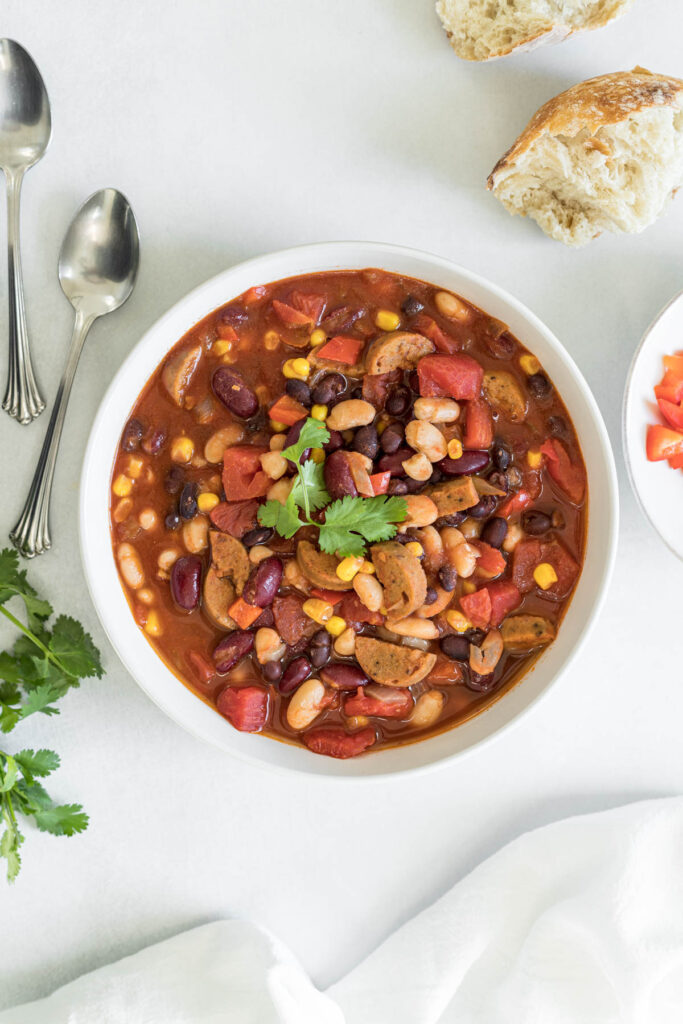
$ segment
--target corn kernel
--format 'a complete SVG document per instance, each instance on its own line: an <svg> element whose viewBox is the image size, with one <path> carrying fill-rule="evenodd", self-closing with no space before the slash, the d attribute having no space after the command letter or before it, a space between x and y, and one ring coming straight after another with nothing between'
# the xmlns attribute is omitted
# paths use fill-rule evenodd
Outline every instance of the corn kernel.
<svg viewBox="0 0 683 1024"><path fill-rule="evenodd" d="M277 421L270 419L269 424L272 430L277 433L287 432L289 428L287 424Z"/></svg>
<svg viewBox="0 0 683 1024"><path fill-rule="evenodd" d="M122 498L128 496L131 492L133 485L132 480L124 474L120 474L113 482L112 489L115 495Z"/></svg>
<svg viewBox="0 0 683 1024"><path fill-rule="evenodd" d="M140 477L144 464L143 460L140 458L135 456L131 456L128 461L127 470L127 475L133 479L137 479Z"/></svg>
<svg viewBox="0 0 683 1024"><path fill-rule="evenodd" d="M447 448L448 456L452 459L458 459L462 457L463 451L463 446L461 441L456 438L452 438L448 443Z"/></svg>
<svg viewBox="0 0 683 1024"><path fill-rule="evenodd" d="M336 573L339 578L346 582L350 582L360 570L364 560L359 557L348 556L340 561L336 568Z"/></svg>
<svg viewBox="0 0 683 1024"><path fill-rule="evenodd" d="M424 549L420 543L416 541L406 543L405 548L407 550L417 558L421 558L424 554Z"/></svg>
<svg viewBox="0 0 683 1024"><path fill-rule="evenodd" d="M174 439L171 446L171 460L182 465L190 462L194 454L195 448L194 444L190 438L185 436L181 436Z"/></svg>
<svg viewBox="0 0 683 1024"><path fill-rule="evenodd" d="M289 379L297 379L305 381L309 376L311 368L310 363L305 358L295 358L284 361L283 370L283 375Z"/></svg>
<svg viewBox="0 0 683 1024"><path fill-rule="evenodd" d="M147 617L147 620L144 627L145 632L149 635L157 637L162 635L163 631L159 617L155 611L150 611Z"/></svg>
<svg viewBox="0 0 683 1024"><path fill-rule="evenodd" d="M332 605L323 600L311 598L307 600L303 603L302 608L305 614L319 624L323 625L332 618L334 610Z"/></svg>
<svg viewBox="0 0 683 1024"><path fill-rule="evenodd" d="M463 613L457 610L450 610L446 612L446 618L448 623L456 632L463 633L472 628L472 624Z"/></svg>
<svg viewBox="0 0 683 1024"><path fill-rule="evenodd" d="M477 585L470 580L463 580L462 585L462 589L464 594L470 594L474 593L477 589Z"/></svg>
<svg viewBox="0 0 683 1024"><path fill-rule="evenodd" d="M341 616L333 615L325 624L325 628L333 637L338 637L347 629L347 623Z"/></svg>
<svg viewBox="0 0 683 1024"><path fill-rule="evenodd" d="M212 345L212 352L217 356L222 356L230 352L232 347L232 342L225 339L219 339Z"/></svg>
<svg viewBox="0 0 683 1024"><path fill-rule="evenodd" d="M203 513L209 513L220 503L220 499L217 494L209 492L198 494L197 503L199 510Z"/></svg>
<svg viewBox="0 0 683 1024"><path fill-rule="evenodd" d="M535 569L533 573L534 580L542 590L547 590L558 581L558 577L552 565L548 563L540 563Z"/></svg>
<svg viewBox="0 0 683 1024"><path fill-rule="evenodd" d="M375 323L377 327L384 331L393 331L397 329L400 324L400 318L398 314L387 310L379 310L376 315L375 319Z"/></svg>
<svg viewBox="0 0 683 1024"><path fill-rule="evenodd" d="M324 449L320 448L315 448L311 450L311 454L310 456L314 463L318 464L322 464L325 460L325 453Z"/></svg>
<svg viewBox="0 0 683 1024"><path fill-rule="evenodd" d="M345 442L349 444L353 441L354 437L354 430L349 429L342 431L342 436Z"/></svg>
<svg viewBox="0 0 683 1024"><path fill-rule="evenodd" d="M375 574L376 570L373 563L365 559L362 563L359 571L368 574Z"/></svg>
<svg viewBox="0 0 683 1024"><path fill-rule="evenodd" d="M273 351L279 347L281 339L279 334L273 330L268 330L264 336L264 343L266 350Z"/></svg>
<svg viewBox="0 0 683 1024"><path fill-rule="evenodd" d="M319 421L323 422L326 420L328 413L328 408L326 405L314 404L311 409L310 412L311 417Z"/></svg>
<svg viewBox="0 0 683 1024"><path fill-rule="evenodd" d="M318 328L313 331L310 336L310 341L311 345L315 347L320 345L326 341L326 335L324 330Z"/></svg>
<svg viewBox="0 0 683 1024"><path fill-rule="evenodd" d="M386 428L388 424L386 421L380 420L376 425L377 434L381 437Z"/></svg>
<svg viewBox="0 0 683 1024"><path fill-rule="evenodd" d="M543 456L541 452L537 450L529 450L527 453L527 461L530 468L534 469L538 469L542 466L543 460Z"/></svg>
<svg viewBox="0 0 683 1024"><path fill-rule="evenodd" d="M541 365L536 357L530 354L526 354L519 358L520 365L522 369L527 375L531 376L538 373L541 369Z"/></svg>

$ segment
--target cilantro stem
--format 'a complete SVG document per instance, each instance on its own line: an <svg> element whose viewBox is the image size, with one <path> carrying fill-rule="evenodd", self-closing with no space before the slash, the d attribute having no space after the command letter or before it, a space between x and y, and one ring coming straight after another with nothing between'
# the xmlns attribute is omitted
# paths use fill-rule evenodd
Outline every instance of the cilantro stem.
<svg viewBox="0 0 683 1024"><path fill-rule="evenodd" d="M68 676L72 675L59 660L40 640L35 634L10 612L4 606L0 606L0 612L10 621L29 639L42 651L49 661L50 661L63 673Z"/></svg>

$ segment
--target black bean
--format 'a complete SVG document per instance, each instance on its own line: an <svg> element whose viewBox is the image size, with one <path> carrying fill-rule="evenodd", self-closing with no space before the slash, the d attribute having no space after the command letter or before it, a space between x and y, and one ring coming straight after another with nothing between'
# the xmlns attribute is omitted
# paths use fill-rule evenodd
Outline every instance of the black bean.
<svg viewBox="0 0 683 1024"><path fill-rule="evenodd" d="M414 297L415 296L408 295L401 306L401 310L408 316L412 317L418 315L424 308L424 304Z"/></svg>
<svg viewBox="0 0 683 1024"><path fill-rule="evenodd" d="M425 485L425 481L420 480L416 480L406 476L405 480L407 488L409 494L416 493L422 490Z"/></svg>
<svg viewBox="0 0 683 1024"><path fill-rule="evenodd" d="M530 393L535 399L545 399L552 393L552 386L546 375L540 372L527 377L527 386Z"/></svg>
<svg viewBox="0 0 683 1024"><path fill-rule="evenodd" d="M258 413L259 405L258 398L239 373L226 366L219 366L214 372L212 379L212 388L216 396L228 409L233 415L246 420Z"/></svg>
<svg viewBox="0 0 683 1024"><path fill-rule="evenodd" d="M523 512L521 521L523 530L527 533L533 536L539 536L551 530L553 525L551 516L539 510L528 510Z"/></svg>
<svg viewBox="0 0 683 1024"><path fill-rule="evenodd" d="M312 400L314 404L326 405L329 406L334 403L335 398L343 392L346 388L346 380L342 374L338 373L331 373L324 376L314 387L311 394Z"/></svg>
<svg viewBox="0 0 683 1024"><path fill-rule="evenodd" d="M146 453L152 455L156 455L163 447L166 441L167 437L166 431L162 428L158 428L149 430L143 440L141 446Z"/></svg>
<svg viewBox="0 0 683 1024"><path fill-rule="evenodd" d="M263 545L267 543L273 535L273 528L262 527L249 530L242 538L242 543L247 547L252 547L258 545Z"/></svg>
<svg viewBox="0 0 683 1024"><path fill-rule="evenodd" d="M353 440L351 444L351 449L373 460L379 452L379 440L376 428L372 425L363 426L356 430Z"/></svg>
<svg viewBox="0 0 683 1024"><path fill-rule="evenodd" d="M301 683L311 675L312 668L310 660L303 655L292 660L284 671L279 687L279 691L285 695L292 693Z"/></svg>
<svg viewBox="0 0 683 1024"><path fill-rule="evenodd" d="M496 470L503 472L508 468L512 460L512 456L508 448L500 442L496 442L491 453L491 458Z"/></svg>
<svg viewBox="0 0 683 1024"><path fill-rule="evenodd" d="M446 516L440 517L434 524L437 529L441 529L448 526L457 527L463 523L467 517L468 513L466 512L457 512Z"/></svg>
<svg viewBox="0 0 683 1024"><path fill-rule="evenodd" d="M559 416L550 416L547 421L547 425L550 432L553 436L560 438L564 438L568 436L568 429L567 424L563 417Z"/></svg>
<svg viewBox="0 0 683 1024"><path fill-rule="evenodd" d="M485 631L478 629L471 629L465 634L469 642L478 647L480 647L487 635Z"/></svg>
<svg viewBox="0 0 683 1024"><path fill-rule="evenodd" d="M465 685L472 691L480 693L487 693L492 690L496 682L495 675L491 674L486 676L482 676L470 670L465 681Z"/></svg>
<svg viewBox="0 0 683 1024"><path fill-rule="evenodd" d="M262 675L265 680L270 683L276 683L281 677L283 673L283 669L281 663L278 661L268 661L261 668Z"/></svg>
<svg viewBox="0 0 683 1024"><path fill-rule="evenodd" d="M439 582L442 589L450 593L455 589L458 579L458 574L456 569L452 566L446 565L441 568L438 573Z"/></svg>
<svg viewBox="0 0 683 1024"><path fill-rule="evenodd" d="M508 528L506 520L500 517L493 517L487 521L483 528L481 535L481 540L495 548L500 548L504 542L507 535Z"/></svg>
<svg viewBox="0 0 683 1024"><path fill-rule="evenodd" d="M385 410L389 415L399 417L406 415L411 407L412 401L412 396L410 390L403 385L399 385L390 391L385 402Z"/></svg>
<svg viewBox="0 0 683 1024"><path fill-rule="evenodd" d="M183 469L178 466L172 466L166 476L164 482L164 489L170 494L175 494L179 492L185 479L185 474Z"/></svg>
<svg viewBox="0 0 683 1024"><path fill-rule="evenodd" d="M181 492L179 500L179 513L183 520L191 520L196 515L198 510L197 501L197 484L190 482L184 485Z"/></svg>
<svg viewBox="0 0 683 1024"><path fill-rule="evenodd" d="M442 470L438 466L434 465L428 483L432 484L436 484L442 481L444 477Z"/></svg>
<svg viewBox="0 0 683 1024"><path fill-rule="evenodd" d="M477 504L467 509L468 516L475 519L485 519L491 516L496 506L496 498L491 495L486 495L481 497Z"/></svg>
<svg viewBox="0 0 683 1024"><path fill-rule="evenodd" d="M404 435L405 433L403 425L399 423L391 423L383 432L380 439L380 446L383 452L387 454L393 454L399 449L404 442Z"/></svg>
<svg viewBox="0 0 683 1024"><path fill-rule="evenodd" d="M288 379L285 386L285 390L287 395L297 401L305 407L310 408L312 402L311 395L311 391L308 385L303 381L296 379Z"/></svg>
<svg viewBox="0 0 683 1024"><path fill-rule="evenodd" d="M488 477L488 482L492 485L498 488L504 492L508 492L508 482L504 473L498 472L493 472Z"/></svg>
<svg viewBox="0 0 683 1024"><path fill-rule="evenodd" d="M350 395L351 399L358 400L363 399L363 390L361 385L352 389L351 393Z"/></svg>
<svg viewBox="0 0 683 1024"><path fill-rule="evenodd" d="M164 521L165 528L170 531L174 531L180 527L182 521L180 516L177 511L172 511L167 514Z"/></svg>
<svg viewBox="0 0 683 1024"><path fill-rule="evenodd" d="M438 598L438 593L436 589L430 587L427 589L424 603L427 605L433 604Z"/></svg>
<svg viewBox="0 0 683 1024"><path fill-rule="evenodd" d="M402 479L394 478L390 480L387 493L391 495L404 495L408 493L408 488L406 482Z"/></svg>
<svg viewBox="0 0 683 1024"><path fill-rule="evenodd" d="M138 420L134 418L129 420L124 429L121 442L121 447L125 450L131 452L137 450L144 434L144 428L142 423Z"/></svg>
<svg viewBox="0 0 683 1024"><path fill-rule="evenodd" d="M440 643L440 649L446 656L454 660L465 662L469 660L469 641L463 636L450 635L443 638Z"/></svg>
<svg viewBox="0 0 683 1024"><path fill-rule="evenodd" d="M478 473L485 469L489 462L489 455L488 451L480 450L470 450L464 452L458 459L445 458L439 462L439 467L447 476L457 476L465 474L469 474Z"/></svg>

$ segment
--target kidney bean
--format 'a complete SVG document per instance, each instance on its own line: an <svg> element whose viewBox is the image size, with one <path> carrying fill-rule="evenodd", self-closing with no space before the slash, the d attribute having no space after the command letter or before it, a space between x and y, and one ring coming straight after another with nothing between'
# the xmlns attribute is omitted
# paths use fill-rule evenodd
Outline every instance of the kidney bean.
<svg viewBox="0 0 683 1024"><path fill-rule="evenodd" d="M466 637L470 643L478 647L481 646L486 637L486 632L480 629L473 629L467 630Z"/></svg>
<svg viewBox="0 0 683 1024"><path fill-rule="evenodd" d="M311 638L310 653L310 657L313 667L320 668L328 662L331 654L331 645L332 639L329 633L325 629L321 629Z"/></svg>
<svg viewBox="0 0 683 1024"><path fill-rule="evenodd" d="M491 495L486 495L481 497L479 502L475 506L471 507L467 510L468 516L478 520L487 518L491 516L496 506L496 498Z"/></svg>
<svg viewBox="0 0 683 1024"><path fill-rule="evenodd" d="M244 307L236 304L223 309L218 316L219 322L235 328L248 320L248 313Z"/></svg>
<svg viewBox="0 0 683 1024"><path fill-rule="evenodd" d="M492 450L491 455L492 462L498 471L503 472L509 467L512 457L510 452L506 446L499 442L496 442Z"/></svg>
<svg viewBox="0 0 683 1024"><path fill-rule="evenodd" d="M162 448L167 438L166 431L161 428L150 430L143 440L141 446L146 453L152 455L156 455Z"/></svg>
<svg viewBox="0 0 683 1024"><path fill-rule="evenodd" d="M547 425L550 432L553 436L560 438L566 438L569 432L566 421L560 416L550 416L547 421Z"/></svg>
<svg viewBox="0 0 683 1024"><path fill-rule="evenodd" d="M194 518L198 511L197 498L197 484L189 482L184 485L180 494L178 511L181 517L185 520L190 520Z"/></svg>
<svg viewBox="0 0 683 1024"><path fill-rule="evenodd" d="M391 495L404 495L408 493L408 487L406 481L403 479L395 478L390 480L387 493Z"/></svg>
<svg viewBox="0 0 683 1024"><path fill-rule="evenodd" d="M254 643L254 634L246 631L236 630L229 634L218 644L213 653L217 673L223 675L227 673L244 657L252 651Z"/></svg>
<svg viewBox="0 0 683 1024"><path fill-rule="evenodd" d="M282 664L278 661L270 661L261 666L261 672L264 679L270 683L276 683L281 679L283 672Z"/></svg>
<svg viewBox="0 0 683 1024"><path fill-rule="evenodd" d="M403 447L391 454L382 456L379 460L377 466L379 472L390 472L392 476L406 476L402 463L412 457L415 453L411 448Z"/></svg>
<svg viewBox="0 0 683 1024"><path fill-rule="evenodd" d="M455 589L458 579L458 574L456 569L452 566L446 565L441 568L438 573L438 578L442 589L450 593Z"/></svg>
<svg viewBox="0 0 683 1024"><path fill-rule="evenodd" d="M424 304L414 297L409 294L401 305L401 309L407 316L412 317L417 316L424 308Z"/></svg>
<svg viewBox="0 0 683 1024"><path fill-rule="evenodd" d="M399 423L392 423L383 432L380 439L380 447L385 454L394 454L404 443L404 439L405 433L403 425Z"/></svg>
<svg viewBox="0 0 683 1024"><path fill-rule="evenodd" d="M269 606L275 598L281 583L283 572L283 562L276 556L270 556L261 561L252 571L246 584L242 596L244 601L250 605L264 608Z"/></svg>
<svg viewBox="0 0 683 1024"><path fill-rule="evenodd" d="M545 399L552 393L552 386L546 375L540 372L527 377L527 386L530 393L535 399Z"/></svg>
<svg viewBox="0 0 683 1024"><path fill-rule="evenodd" d="M177 494L180 490L183 484L185 477L184 470L179 466L172 466L164 479L164 489L170 494Z"/></svg>
<svg viewBox="0 0 683 1024"><path fill-rule="evenodd" d="M311 662L303 655L292 660L283 673L281 679L278 689L283 695L287 695L291 693L306 679L311 675L312 669Z"/></svg>
<svg viewBox="0 0 683 1024"><path fill-rule="evenodd" d="M175 601L181 608L190 611L197 607L199 603L202 568L202 561L197 555L182 556L174 562L171 572L170 585L172 595Z"/></svg>
<svg viewBox="0 0 683 1024"><path fill-rule="evenodd" d="M416 370L412 370L408 376L408 383L411 390L416 394L420 395L420 385L419 376Z"/></svg>
<svg viewBox="0 0 683 1024"><path fill-rule="evenodd" d="M288 396L302 404L305 408L310 408L312 402L311 395L311 391L308 385L303 381L296 379L288 379L285 386L285 390Z"/></svg>
<svg viewBox="0 0 683 1024"><path fill-rule="evenodd" d="M407 489L407 493L411 494L420 492L425 485L425 481L421 480L417 480L409 477L406 477L405 481Z"/></svg>
<svg viewBox="0 0 683 1024"><path fill-rule="evenodd" d="M346 390L346 380L341 373L334 373L326 374L315 386L312 391L312 403L329 406L333 405L336 398Z"/></svg>
<svg viewBox="0 0 683 1024"><path fill-rule="evenodd" d="M507 535L508 529L506 520L500 517L493 517L485 524L481 534L481 540L493 547L500 549Z"/></svg>
<svg viewBox="0 0 683 1024"><path fill-rule="evenodd" d="M439 468L448 476L455 476L478 473L484 470L489 463L489 455L488 451L478 450L465 451L458 459L447 458L442 460L438 463Z"/></svg>
<svg viewBox="0 0 683 1024"><path fill-rule="evenodd" d="M385 402L385 410L389 415L399 417L406 415L411 407L412 401L412 396L409 388L399 385L390 391Z"/></svg>
<svg viewBox="0 0 683 1024"><path fill-rule="evenodd" d="M167 514L164 521L165 528L170 531L173 531L179 528L181 524L181 518L177 511L172 511Z"/></svg>
<svg viewBox="0 0 683 1024"><path fill-rule="evenodd" d="M456 661L467 662L469 659L469 641L463 636L450 635L445 637L441 640L440 647L441 651L448 657Z"/></svg>
<svg viewBox="0 0 683 1024"><path fill-rule="evenodd" d="M247 547L252 547L258 545L264 545L270 540L274 532L272 528L261 527L250 530L242 536L242 543Z"/></svg>
<svg viewBox="0 0 683 1024"><path fill-rule="evenodd" d="M132 418L126 425L123 432L121 443L121 447L125 450L131 452L137 450L144 435L144 429L143 425L139 420Z"/></svg>
<svg viewBox="0 0 683 1024"><path fill-rule="evenodd" d="M471 671L466 676L465 685L472 691L480 693L488 693L495 686L495 675L491 674L486 676L482 676L475 672Z"/></svg>
<svg viewBox="0 0 683 1024"><path fill-rule="evenodd" d="M539 510L528 510L522 513L522 527L525 532L533 536L539 536L549 531L553 527L551 516Z"/></svg>
<svg viewBox="0 0 683 1024"><path fill-rule="evenodd" d="M358 666L350 664L340 663L334 663L323 668L320 674L323 681L335 689L342 690L356 690L360 686L365 686L368 682L368 678Z"/></svg>
<svg viewBox="0 0 683 1024"><path fill-rule="evenodd" d="M348 461L344 452L340 450L329 455L324 464L323 472L326 488L333 500L339 499L347 495L358 497L358 492L352 476Z"/></svg>
<svg viewBox="0 0 683 1024"><path fill-rule="evenodd" d="M379 440L376 428L371 425L363 426L356 430L353 441L351 445L352 450L360 453L371 459L375 458L379 450Z"/></svg>
<svg viewBox="0 0 683 1024"><path fill-rule="evenodd" d="M336 451L344 446L344 441L341 432L334 430L329 431L330 436L329 441L323 445L325 452L330 453Z"/></svg>
<svg viewBox="0 0 683 1024"><path fill-rule="evenodd" d="M432 472L428 482L431 484L435 484L440 482L443 480L444 476L443 472L435 465L432 470Z"/></svg>
<svg viewBox="0 0 683 1024"><path fill-rule="evenodd" d="M214 372L212 379L212 389L217 398L236 416L243 419L247 419L255 415L259 408L259 403L256 395L248 386L241 375L227 366L219 366Z"/></svg>
<svg viewBox="0 0 683 1024"><path fill-rule="evenodd" d="M504 332L496 337L492 336L486 339L487 346L492 355L500 359L510 359L514 353L517 347L517 342L512 336Z"/></svg>

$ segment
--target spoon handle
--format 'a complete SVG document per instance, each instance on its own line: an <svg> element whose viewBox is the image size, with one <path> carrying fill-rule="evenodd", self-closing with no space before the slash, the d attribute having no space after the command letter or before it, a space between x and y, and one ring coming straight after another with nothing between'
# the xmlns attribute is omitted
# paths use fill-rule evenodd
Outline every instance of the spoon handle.
<svg viewBox="0 0 683 1024"><path fill-rule="evenodd" d="M43 553L51 547L49 524L50 501L55 465L72 384L84 342L95 318L77 311L67 364L59 387L35 473L23 511L9 538L23 556L30 558Z"/></svg>
<svg viewBox="0 0 683 1024"><path fill-rule="evenodd" d="M9 358L7 387L2 408L23 424L28 424L44 410L45 404L38 389L31 360L26 322L19 238L20 206L20 194L23 174L8 173L6 177L7 193L8 290L9 316Z"/></svg>

